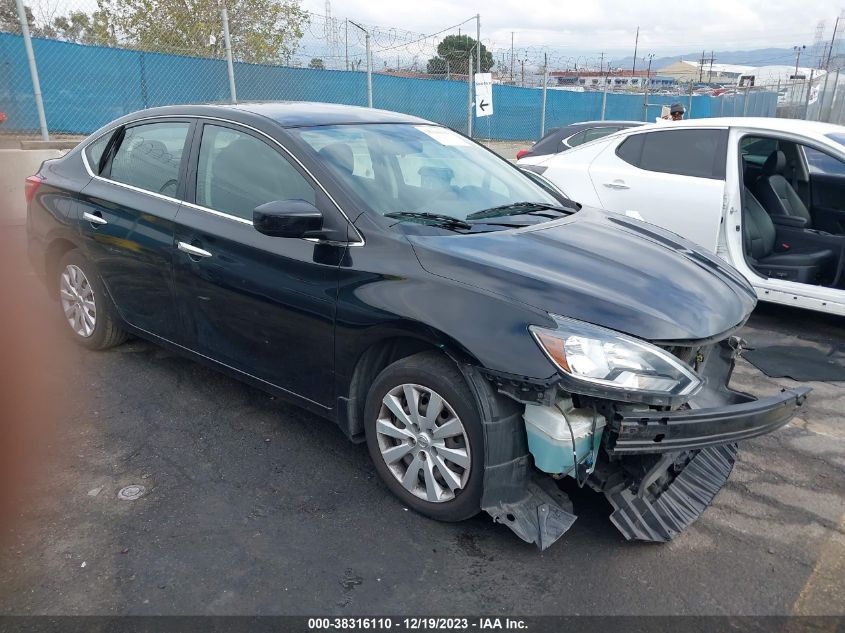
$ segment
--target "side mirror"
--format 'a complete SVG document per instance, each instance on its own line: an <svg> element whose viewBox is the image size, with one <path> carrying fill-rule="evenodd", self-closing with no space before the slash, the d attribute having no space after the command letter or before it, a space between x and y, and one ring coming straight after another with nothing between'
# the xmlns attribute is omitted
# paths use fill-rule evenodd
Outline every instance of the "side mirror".
<svg viewBox="0 0 845 633"><path fill-rule="evenodd" d="M259 206L253 211L253 223L256 230L265 235L276 237L296 238L319 237L323 224L323 215L313 204L299 199L272 201Z"/></svg>

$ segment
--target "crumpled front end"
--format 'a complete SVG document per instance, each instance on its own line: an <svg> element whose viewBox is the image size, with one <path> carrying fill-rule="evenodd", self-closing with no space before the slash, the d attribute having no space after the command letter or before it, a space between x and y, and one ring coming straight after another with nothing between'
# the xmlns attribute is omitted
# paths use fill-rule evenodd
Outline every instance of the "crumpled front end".
<svg viewBox="0 0 845 633"><path fill-rule="evenodd" d="M805 387L786 389L779 394L759 399L728 386L743 341L734 336L716 344L676 345L663 347L700 376L701 386L687 399L677 399L670 404L647 404L574 393L566 380L537 384L487 372L485 378L499 393L508 395L523 415L511 413L509 422L493 430L488 426L488 457L483 508L497 521L508 525L522 538L545 550L576 521L571 506L553 480L569 477L607 496L614 509L610 519L628 540L667 542L697 519L727 482L736 458L738 441L768 433L788 423L811 390Z"/></svg>

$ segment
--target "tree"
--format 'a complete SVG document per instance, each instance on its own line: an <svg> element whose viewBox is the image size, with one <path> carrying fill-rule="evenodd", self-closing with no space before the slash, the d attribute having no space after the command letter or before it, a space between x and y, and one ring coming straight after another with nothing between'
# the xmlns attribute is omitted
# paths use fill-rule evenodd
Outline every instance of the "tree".
<svg viewBox="0 0 845 633"><path fill-rule="evenodd" d="M437 55L429 60L427 66L427 73L437 75L445 75L447 71L447 60L449 67L449 73L468 75L468 62L470 54L475 58L477 50L476 40L466 35L448 35L437 46ZM482 72L489 72L494 64L493 54L481 43L481 66ZM478 62L473 58L473 68L471 72L475 72Z"/></svg>
<svg viewBox="0 0 845 633"><path fill-rule="evenodd" d="M51 37L81 44L116 46L118 42L110 22L108 13L100 9L90 14L79 11L72 11L66 16L57 16L47 28L52 32Z"/></svg>
<svg viewBox="0 0 845 633"><path fill-rule="evenodd" d="M221 14L222 5L219 0L99 0L99 6L109 27L121 35L121 42L143 50L200 56L223 57L224 41ZM228 0L229 29L233 55L237 60L255 63L289 63L308 24L308 14L299 6L299 0Z"/></svg>
<svg viewBox="0 0 845 633"><path fill-rule="evenodd" d="M0 32L21 33L20 23L15 0L0 0ZM25 12L26 18L30 32L35 36L36 27L32 11L29 6L25 6Z"/></svg>
<svg viewBox="0 0 845 633"><path fill-rule="evenodd" d="M308 67L312 69L317 69L324 70L325 68L324 61L320 58L312 58L309 63Z"/></svg>

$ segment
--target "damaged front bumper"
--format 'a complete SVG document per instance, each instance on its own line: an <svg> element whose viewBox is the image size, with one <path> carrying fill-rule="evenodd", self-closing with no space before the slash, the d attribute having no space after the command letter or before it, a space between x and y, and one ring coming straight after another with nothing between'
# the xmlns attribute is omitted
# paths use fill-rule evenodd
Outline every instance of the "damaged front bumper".
<svg viewBox="0 0 845 633"><path fill-rule="evenodd" d="M487 397L487 403L500 401L483 416L492 422L485 424L487 450L482 508L496 520L509 526L521 538L545 550L569 529L576 519L567 497L549 476L540 474L540 467L557 479L567 476L604 494L615 509L610 519L628 540L667 542L696 520L726 483L736 459L738 441L766 434L786 424L803 404L811 388L801 387L783 390L780 394L759 399L728 387L740 342L733 338L714 346L699 369L705 386L681 408L670 410L563 393L559 386L551 385L545 394L532 390L532 400L523 400L517 410L502 410L501 399ZM567 429L572 435L570 469L550 469L548 451L540 455L529 444L536 438L536 416L525 414L532 406L535 411L547 407L550 415L564 415ZM490 376L483 377L476 373L471 381L481 399L490 388L514 398L515 389ZM580 442L585 449L575 455L580 440L571 423L580 423L581 428L598 414L602 422L592 425L593 441ZM545 437L564 442L569 436L551 434ZM535 432L526 442L526 428ZM570 410L559 405L568 401Z"/></svg>
<svg viewBox="0 0 845 633"><path fill-rule="evenodd" d="M617 413L611 425L617 432L611 436L607 449L611 455L645 454L697 449L732 443L768 433L786 424L803 403L811 389L806 387L786 389L777 395L760 399L738 392L733 392L741 402L720 407L697 409L689 409L666 412L657 411Z"/></svg>

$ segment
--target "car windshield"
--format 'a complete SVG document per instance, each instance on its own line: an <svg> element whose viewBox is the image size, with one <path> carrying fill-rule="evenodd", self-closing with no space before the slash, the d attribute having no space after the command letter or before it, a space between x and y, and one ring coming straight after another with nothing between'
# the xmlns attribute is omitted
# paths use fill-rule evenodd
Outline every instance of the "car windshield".
<svg viewBox="0 0 845 633"><path fill-rule="evenodd" d="M566 203L487 150L450 129L433 125L389 124L363 124L301 128L291 131L315 151L324 163L371 211L384 215L423 220L438 215L463 221L472 214L494 208L500 209L513 204L527 202L560 207ZM515 208L513 213L525 213L525 208Z"/></svg>

